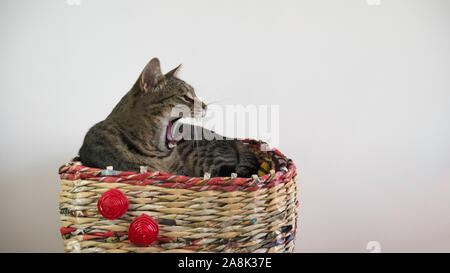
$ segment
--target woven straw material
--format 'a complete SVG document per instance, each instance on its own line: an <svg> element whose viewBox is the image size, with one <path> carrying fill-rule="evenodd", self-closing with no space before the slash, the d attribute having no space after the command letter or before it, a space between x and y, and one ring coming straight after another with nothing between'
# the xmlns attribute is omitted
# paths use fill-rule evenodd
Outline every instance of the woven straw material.
<svg viewBox="0 0 450 273"><path fill-rule="evenodd" d="M179 176L157 172L121 172L89 168L74 160L60 168L61 186L60 205L61 221L65 252L175 252L179 253L198 252L250 252L254 253L293 252L297 225L297 177L295 165L276 149L265 152L260 149L262 141L244 140L254 151L258 158L270 158L273 169L267 174L250 178L226 177L203 178ZM159 228L157 240L147 247L141 247L131 244L127 235L129 226L133 219L145 213L157 221ZM98 212L97 202L101 195L110 189L118 189L129 199L129 209L120 219L108 220Z"/></svg>

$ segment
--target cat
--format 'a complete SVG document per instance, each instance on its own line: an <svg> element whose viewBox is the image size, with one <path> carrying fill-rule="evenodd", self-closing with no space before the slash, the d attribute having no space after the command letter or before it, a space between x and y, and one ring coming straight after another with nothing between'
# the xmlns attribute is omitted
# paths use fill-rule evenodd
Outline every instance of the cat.
<svg viewBox="0 0 450 273"><path fill-rule="evenodd" d="M211 131L201 127L182 124L180 126L186 128L190 126L191 136L189 140L181 139L177 146L177 151L183 163L183 174L190 176L201 176L205 173L209 173L211 177L220 176L230 176L231 173L235 173L240 177L249 177L257 172L259 164L254 154L248 150L247 146L241 141L234 139L228 139ZM212 139L214 140L196 139L196 136L208 135L207 139Z"/></svg>
<svg viewBox="0 0 450 273"><path fill-rule="evenodd" d="M161 71L160 62L157 58L153 58L145 67L130 91L125 95L106 118L89 129L79 151L79 159L85 166L104 169L108 166L113 166L115 170L130 171L139 171L141 166L146 166L148 171L160 171L168 173L201 177L207 173L213 176L229 176L234 172L240 177L249 177L257 172L259 164L255 156L242 141L235 139L227 139L211 131L198 127L191 127L193 132L199 129L214 136L213 140L185 138L181 135L174 136L174 125L180 117L173 114L176 107L184 106L190 116L197 117L204 115L208 106L197 97L192 86L175 76L180 66L173 69L164 75ZM183 124L182 128L190 128Z"/></svg>

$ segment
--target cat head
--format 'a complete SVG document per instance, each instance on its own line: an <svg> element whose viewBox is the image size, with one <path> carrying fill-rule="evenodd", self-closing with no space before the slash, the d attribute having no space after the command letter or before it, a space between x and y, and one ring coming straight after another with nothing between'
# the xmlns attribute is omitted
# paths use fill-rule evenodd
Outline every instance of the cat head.
<svg viewBox="0 0 450 273"><path fill-rule="evenodd" d="M202 113L206 109L206 105L197 97L193 88L184 81L176 77L176 75L181 66L181 64L164 75L161 71L160 62L157 58L152 58L143 70L137 82L140 91L144 93L147 101L151 104L158 103L166 103L168 100L171 104L178 103L177 105L182 105L187 107L191 112L190 114L197 117L197 115Z"/></svg>
<svg viewBox="0 0 450 273"><path fill-rule="evenodd" d="M153 128L159 128L157 143L155 143L161 150L172 149L183 136L174 137L174 123L182 117L201 117L205 115L207 107L196 95L194 89L184 81L176 77L177 72L181 66L181 64L164 75L161 71L160 61L154 57L145 67L142 72L134 87L135 93L139 97L136 106L148 113L152 113L150 119L159 124L154 124Z"/></svg>

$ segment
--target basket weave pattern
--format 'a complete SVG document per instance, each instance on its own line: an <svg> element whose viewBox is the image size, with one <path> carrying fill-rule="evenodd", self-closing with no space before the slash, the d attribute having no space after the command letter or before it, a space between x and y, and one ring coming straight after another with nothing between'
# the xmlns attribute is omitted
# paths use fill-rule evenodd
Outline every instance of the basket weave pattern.
<svg viewBox="0 0 450 273"><path fill-rule="evenodd" d="M141 173L112 171L85 167L75 160L61 167L59 171L61 179L60 212L65 251L70 252L176 252L180 253L195 252L250 252L254 253L277 252L293 252L297 225L297 175L294 163L275 148L267 152L261 151L260 147L263 142L251 140L243 140L260 155L270 156L274 168L266 175L249 178L227 177L201 178L167 174L158 171ZM155 219L159 226L159 233L155 242L147 247L140 247L132 244L128 239L128 229L132 220L143 213ZM129 209L121 218L114 220L105 219L97 210L97 202L101 195L110 189L118 189L129 199Z"/></svg>

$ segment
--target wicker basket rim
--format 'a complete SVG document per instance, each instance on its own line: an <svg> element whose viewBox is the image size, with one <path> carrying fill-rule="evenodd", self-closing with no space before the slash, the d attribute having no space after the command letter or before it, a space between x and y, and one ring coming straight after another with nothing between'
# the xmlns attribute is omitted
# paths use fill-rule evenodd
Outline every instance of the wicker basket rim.
<svg viewBox="0 0 450 273"><path fill-rule="evenodd" d="M208 189L212 189L230 191L240 190L251 191L266 187L272 187L282 182L289 182L296 174L296 167L292 160L288 158L276 148L270 148L267 152L272 154L272 160L275 156L281 162L277 162L280 168L277 172L272 168L269 173L262 176L255 175L249 178L237 177L215 177L211 178L201 177L192 177L167 173L159 171L149 171L140 173L133 171L119 171L95 168L84 166L76 157L69 162L61 166L59 169L60 178L68 180L76 180L80 179L111 183L124 183L140 185L153 185L166 187L199 190L206 190L205 186L209 186ZM246 139L241 140L250 145L257 145L259 149L263 145L269 145L265 142L260 140ZM218 187L210 187L212 186L220 186Z"/></svg>

